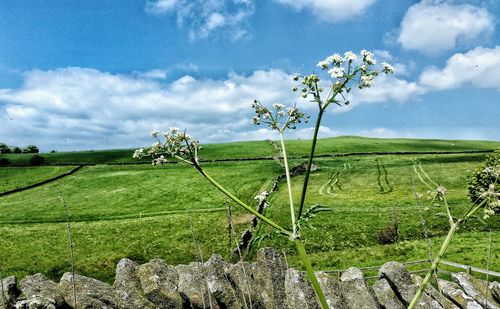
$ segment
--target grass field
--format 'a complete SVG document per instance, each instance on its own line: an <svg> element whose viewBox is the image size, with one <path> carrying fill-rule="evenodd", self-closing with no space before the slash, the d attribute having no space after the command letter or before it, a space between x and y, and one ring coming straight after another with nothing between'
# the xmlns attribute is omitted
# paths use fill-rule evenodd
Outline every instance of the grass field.
<svg viewBox="0 0 500 309"><path fill-rule="evenodd" d="M444 140L394 139L380 139L351 136L321 139L317 146L316 155L327 154L361 152L387 152L404 151L408 152L419 151L456 151L479 150L490 150L500 147L500 142L488 141ZM110 164L148 162L147 158L140 161L133 159L131 155L135 149L121 149L115 150L45 153L41 154L45 159L46 164ZM249 142L237 142L218 144L203 144L203 149L200 154L201 158L207 160L235 158L271 157L275 152L269 141L251 141ZM310 141L300 140L289 140L287 144L289 155L296 156L303 156L309 154ZM9 159L11 165L28 165L32 154L0 154L0 156ZM147 145L138 145L138 148Z"/></svg>
<svg viewBox="0 0 500 309"><path fill-rule="evenodd" d="M66 172L70 171L75 166L41 166L37 167L10 167L0 168L0 193L23 187L31 185L59 175Z"/></svg>
<svg viewBox="0 0 500 309"><path fill-rule="evenodd" d="M141 263L159 256L171 264L184 263L200 259L195 248L195 243L202 247L204 259L217 252L228 258L227 206L232 204L190 167L178 164L161 167L146 165L103 165L87 166L72 175L46 185L0 198L0 271L4 274L24 275L36 272L42 272L55 279L71 268L62 196L70 211L76 254L77 272L111 282L114 275L115 262L126 256ZM379 265L388 260L416 260L428 257L428 249L422 233L421 216L425 217L435 250L447 227L446 219L434 215L444 210L432 205L429 211L423 211L424 205L417 206L413 197L413 184L418 192L426 194L428 180L423 172L448 189L448 198L455 215L463 212L468 204L466 193L466 177L483 158L484 154L435 155L371 155L316 159L318 170L311 175L307 205L321 204L331 207L332 211L320 215L311 222L317 229L305 229L303 234L314 265L317 269L333 269L354 266ZM253 196L268 188L282 169L275 161L220 162L204 163L206 171L218 181L251 205L256 205ZM464 141L389 140L347 137L319 140L320 153L366 152L371 151L449 151L494 149L500 143ZM499 216L490 219L487 226L471 221L454 240L447 259L485 268L485 251L489 229L500 231ZM233 146L235 158L263 156L258 150L267 150L266 156L273 154L273 148L267 141L207 145L205 158L231 158ZM46 166L34 168L0 168L2 180L19 186L63 172L71 167ZM90 160L90 153L99 164L107 160L114 162L130 157L130 151L51 154L65 163L76 162L71 160ZM269 216L287 226L289 221L286 187L283 183L270 199ZM400 219L400 236L398 244L381 246L377 244L377 232L386 225L394 212ZM292 266L300 263L287 239L277 238L261 243L284 249ZM233 220L237 236L247 227L250 217L234 206ZM307 153L307 141L290 141L290 150L295 156ZM299 199L302 177L293 177L294 200ZM500 271L500 259L493 257L491 268ZM493 233L493 246L498 248L500 237ZM340 172L335 184L331 184L332 174ZM296 159L291 162L297 164L304 161Z"/></svg>

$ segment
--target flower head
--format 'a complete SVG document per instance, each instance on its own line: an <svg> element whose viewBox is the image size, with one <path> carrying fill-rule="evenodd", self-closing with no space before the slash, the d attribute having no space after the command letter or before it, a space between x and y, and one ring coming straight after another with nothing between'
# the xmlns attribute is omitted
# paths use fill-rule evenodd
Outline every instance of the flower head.
<svg viewBox="0 0 500 309"><path fill-rule="evenodd" d="M349 52L344 53L344 60L351 63L357 60L357 58L356 54L351 51L347 51Z"/></svg>
<svg viewBox="0 0 500 309"><path fill-rule="evenodd" d="M361 54L363 57L363 62L367 63L369 65L375 65L377 63L374 57L374 55L373 53L366 50L362 50L361 53Z"/></svg>
<svg viewBox="0 0 500 309"><path fill-rule="evenodd" d="M295 107L286 107L282 104L279 103L273 104L274 111L264 106L259 102L255 100L252 105L255 112L255 116L253 117L251 122L256 125L260 125L262 123L266 123L271 129L276 130L281 132L287 128L295 128L297 123L301 123L302 121L307 122L310 116L301 112Z"/></svg>
<svg viewBox="0 0 500 309"><path fill-rule="evenodd" d="M382 72L387 74L389 73L393 73L394 71L394 67L391 65L387 63L383 62L381 64L383 68L382 71Z"/></svg>

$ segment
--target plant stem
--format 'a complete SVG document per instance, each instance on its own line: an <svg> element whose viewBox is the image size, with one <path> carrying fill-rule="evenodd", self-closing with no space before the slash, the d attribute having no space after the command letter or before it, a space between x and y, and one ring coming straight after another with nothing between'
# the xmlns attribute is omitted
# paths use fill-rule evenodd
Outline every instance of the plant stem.
<svg viewBox="0 0 500 309"><path fill-rule="evenodd" d="M311 171L312 162L314 157L315 149L320 125L322 116L324 112L324 109L320 107L320 108L316 122L312 142L311 148L310 155L308 159L306 173L303 185L299 207L298 219L302 218L301 217L302 212L305 200L308 184Z"/></svg>
<svg viewBox="0 0 500 309"><path fill-rule="evenodd" d="M323 309L328 309L329 307L323 292L320 286L311 264L308 256L303 245L302 240L298 238L294 240L297 250L302 261L303 266L306 271L309 278Z"/></svg>
<svg viewBox="0 0 500 309"><path fill-rule="evenodd" d="M444 241L442 245L438 254L434 260L423 281L407 309L413 309L417 303L425 289L430 281L432 274L435 272L440 261L444 255L449 245L454 234L462 221L459 220L453 224L450 229L447 236Z"/></svg>
<svg viewBox="0 0 500 309"><path fill-rule="evenodd" d="M295 238L297 230L296 227L295 212L293 202L292 191L291 180L288 163L286 150L282 131L280 131L280 139L283 157L285 170L286 178L288 187L288 191L290 206L290 210L292 225L292 231L294 238Z"/></svg>
<svg viewBox="0 0 500 309"><path fill-rule="evenodd" d="M218 183L211 177L196 163L193 163L194 167L211 183L218 189L223 193L242 207L246 210L254 215L271 226L278 230L282 233L290 237L292 236L292 233L271 220L261 214L249 206L223 187Z"/></svg>

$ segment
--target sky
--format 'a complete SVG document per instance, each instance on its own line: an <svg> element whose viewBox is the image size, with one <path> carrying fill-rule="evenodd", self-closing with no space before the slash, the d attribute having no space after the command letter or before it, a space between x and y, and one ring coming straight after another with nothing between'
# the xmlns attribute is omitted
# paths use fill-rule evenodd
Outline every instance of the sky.
<svg viewBox="0 0 500 309"><path fill-rule="evenodd" d="M206 143L246 140L276 139L275 134L264 127L253 126L251 104L255 98L267 105L278 103L297 106L312 116L313 121L286 134L289 139L311 139L317 105L301 98L291 91L295 74L323 73L316 63L335 53L373 51L379 64L384 60L396 68L393 76L379 76L372 88L352 92L349 106L329 108L320 129L320 137L351 135L386 137L500 140L500 31L498 23L500 6L497 0L214 0L0 0L0 142L15 146L38 145L44 152L101 149L132 148L151 144L150 131L179 127Z"/></svg>

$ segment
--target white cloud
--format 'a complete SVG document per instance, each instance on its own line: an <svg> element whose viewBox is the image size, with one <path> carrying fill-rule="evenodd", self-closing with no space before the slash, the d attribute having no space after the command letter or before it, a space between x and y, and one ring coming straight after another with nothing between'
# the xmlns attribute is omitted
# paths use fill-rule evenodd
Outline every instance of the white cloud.
<svg viewBox="0 0 500 309"><path fill-rule="evenodd" d="M144 144L149 141L147 137L148 132L154 128L161 129L173 126L185 128L206 142L209 136L220 130L249 130L252 113L250 107L252 101L256 98L270 104L278 101L291 102L296 95L290 91L293 84L291 76L279 70L257 71L248 76L233 74L222 80L204 79L196 79L187 75L167 84L135 75L126 75L112 74L93 69L73 67L47 71L33 70L25 73L23 84L17 89L0 89L0 122L10 124L2 128L2 134L9 140L4 142L25 144L34 143L47 147L79 149L103 147L124 147Z"/></svg>
<svg viewBox="0 0 500 309"><path fill-rule="evenodd" d="M500 45L493 48L486 48L478 47L466 53L458 53L449 58L444 68L440 69L433 67L424 70L420 77L420 84L429 88L439 90L462 87L463 85L470 84L476 87L483 88L492 88L500 91L500 76L496 70L500 65Z"/></svg>
<svg viewBox="0 0 500 309"><path fill-rule="evenodd" d="M187 75L170 82L142 76L136 72L129 75L109 73L87 68L70 67L46 71L36 70L25 72L22 85L14 89L0 89L0 123L9 123L2 130L2 142L21 145L37 144L44 150L115 148L131 147L149 144L148 132L154 129L163 130L170 127L184 128L203 142L275 138L267 128L250 126L252 113L250 106L255 98L267 105L278 102L289 104L296 103L307 112L313 115L316 111L316 105L298 98L298 94L291 91L295 83L292 79L293 75L279 70L256 71L249 75L231 73L224 79L199 79ZM352 92L351 104L347 110L358 104L387 101L405 101L420 93L421 89L416 84L393 77L379 76L375 88ZM312 129L310 124L288 134L290 138L311 138ZM323 137L340 135L340 132L322 126L319 135Z"/></svg>
<svg viewBox="0 0 500 309"><path fill-rule="evenodd" d="M405 15L401 24L398 41L404 49L415 50L427 54L437 54L447 50L451 50L461 43L470 44L492 33L494 29L494 18L486 9L467 4L455 4L451 1L437 0L424 0L409 8Z"/></svg>
<svg viewBox="0 0 500 309"><path fill-rule="evenodd" d="M254 6L253 1L249 0L151 0L147 2L145 12L156 15L173 15L177 18L177 22L180 27L188 26L189 37L191 40L206 39L217 34L222 35L233 40L238 40L250 36L245 27L246 20L254 13Z"/></svg>
<svg viewBox="0 0 500 309"><path fill-rule="evenodd" d="M376 0L275 0L276 2L290 6L297 10L310 10L311 12L322 20L328 22L335 22L347 20L363 14L368 7L373 4Z"/></svg>
<svg viewBox="0 0 500 309"><path fill-rule="evenodd" d="M148 1L146 4L146 11L150 13L157 14L164 14L169 12L174 9L176 5L178 2L178 0L159 0L155 1Z"/></svg>
<svg viewBox="0 0 500 309"><path fill-rule="evenodd" d="M141 78L152 79L166 79L168 72L167 70L155 69L152 70L144 72L134 72L137 76Z"/></svg>
<svg viewBox="0 0 500 309"><path fill-rule="evenodd" d="M390 101L403 102L409 101L418 96L425 93L427 90L415 82L410 82L392 75L381 74L376 79L374 87L362 89L354 88L349 95L348 99L351 103L347 106L340 109L334 109L335 112L346 112L363 103L377 103Z"/></svg>

